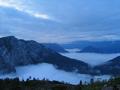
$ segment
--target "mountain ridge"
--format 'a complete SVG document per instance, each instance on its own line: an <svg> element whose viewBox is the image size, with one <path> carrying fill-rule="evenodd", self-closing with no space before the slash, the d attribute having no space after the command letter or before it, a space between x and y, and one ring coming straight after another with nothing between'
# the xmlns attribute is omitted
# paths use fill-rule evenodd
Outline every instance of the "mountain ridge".
<svg viewBox="0 0 120 90"><path fill-rule="evenodd" d="M81 61L80 61L63 56L58 53L57 52L45 47L45 46L37 42L32 40L27 41L20 39L15 38L17 37L11 36L7 36L9 37L4 37L0 38L0 56L2 59L0 60L1 64L5 63L3 67L1 67L1 71L5 69L9 71L9 72L14 71L13 72L15 71L15 67L18 66L22 66L32 64L44 63L48 63L53 64L53 65L57 67L56 68L64 70L70 72L75 71L77 68L78 73L90 73L90 66L88 64ZM6 66L9 66L13 69L10 71L8 67Z"/></svg>
<svg viewBox="0 0 120 90"><path fill-rule="evenodd" d="M101 74L103 74L116 75L114 76L118 75L116 76L120 75L120 56L116 57L100 65L95 66L94 69L98 70L98 72L99 70Z"/></svg>
<svg viewBox="0 0 120 90"><path fill-rule="evenodd" d="M72 49L77 48L81 50L77 52L79 52L79 53L83 52L90 53L88 52L92 53L90 52L94 53L98 53L109 54L116 53L120 53L120 40L115 40L117 41L77 41L66 44L62 44L63 47L68 49Z"/></svg>
<svg viewBox="0 0 120 90"><path fill-rule="evenodd" d="M49 48L57 52L62 53L68 53L68 51L67 51L60 45L56 43L41 43L48 48Z"/></svg>

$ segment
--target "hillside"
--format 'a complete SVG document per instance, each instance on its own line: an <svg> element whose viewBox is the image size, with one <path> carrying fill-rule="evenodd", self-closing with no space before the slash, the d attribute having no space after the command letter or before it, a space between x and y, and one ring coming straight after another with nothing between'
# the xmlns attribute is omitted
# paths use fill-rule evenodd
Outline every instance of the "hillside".
<svg viewBox="0 0 120 90"><path fill-rule="evenodd" d="M1 78L0 81L0 89L3 90L119 90L120 88L120 78L114 78L107 81L97 81L95 83L93 79L90 80L92 81L88 84L89 83L84 84L81 80L80 83L77 85L73 85L68 83L55 81L50 81L45 79L41 80L35 79L36 78L32 79L31 78L30 76L26 81L22 80L21 82L19 79L20 78L8 79L9 78L2 80Z"/></svg>
<svg viewBox="0 0 120 90"><path fill-rule="evenodd" d="M54 51L50 49L45 47L45 46L34 41L27 41L15 38L14 36L8 36L10 37L6 37L0 38L0 67L1 65L0 69L2 73L3 71L3 73L7 71L8 72L15 72L15 67L18 66L23 66L31 64L46 63L53 64L56 68L71 72L76 71L77 69L78 73L90 73L90 69L89 65L81 61L75 60L76 59L71 59L67 57L61 55Z"/></svg>
<svg viewBox="0 0 120 90"><path fill-rule="evenodd" d="M95 67L94 68L98 70L98 72L99 70L101 74L105 74L116 75L114 76L118 75L116 76L120 75L120 56L117 57L109 61Z"/></svg>

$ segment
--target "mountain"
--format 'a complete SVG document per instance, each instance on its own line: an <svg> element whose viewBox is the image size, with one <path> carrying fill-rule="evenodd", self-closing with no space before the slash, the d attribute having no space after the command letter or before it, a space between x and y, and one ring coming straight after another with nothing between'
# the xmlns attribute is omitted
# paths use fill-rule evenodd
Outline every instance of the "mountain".
<svg viewBox="0 0 120 90"><path fill-rule="evenodd" d="M102 52L101 49L95 47L89 46L84 48L80 51L76 51L79 53L83 53L81 52L85 53L84 52L97 53L101 53Z"/></svg>
<svg viewBox="0 0 120 90"><path fill-rule="evenodd" d="M118 46L119 47L111 46L106 47L108 46L104 47L100 46L101 47L97 46L88 46L84 48L77 52L79 53L83 53L81 52L88 53L96 53L107 54L120 53L120 47Z"/></svg>
<svg viewBox="0 0 120 90"><path fill-rule="evenodd" d="M69 51L66 51L63 47L58 44L54 43L43 43L44 47L45 45L46 47L51 49L57 52L62 53L67 53Z"/></svg>
<svg viewBox="0 0 120 90"><path fill-rule="evenodd" d="M120 56L117 57L107 62L105 62L105 63L94 67L94 69L95 69L101 73L102 74L115 75L120 75Z"/></svg>
<svg viewBox="0 0 120 90"><path fill-rule="evenodd" d="M22 66L31 64L46 63L52 64L58 69L60 69L71 72L76 71L79 73L91 73L89 72L90 70L90 66L87 64L81 61L73 59L71 59L67 57L63 56L56 52L48 48L43 45L31 40L32 41L27 41L20 39L18 39L13 36L7 36L9 37L4 37L0 38L0 71L3 72L15 72L15 67L18 66Z"/></svg>
<svg viewBox="0 0 120 90"><path fill-rule="evenodd" d="M4 61L2 57L0 55L0 73L4 73L2 74L6 73L15 72L15 68L11 65Z"/></svg>
<svg viewBox="0 0 120 90"><path fill-rule="evenodd" d="M81 50L81 51L78 52L90 52L94 53L92 52L97 53L120 53L120 41L77 41L73 42L66 44L61 45L65 48L70 49L77 48Z"/></svg>

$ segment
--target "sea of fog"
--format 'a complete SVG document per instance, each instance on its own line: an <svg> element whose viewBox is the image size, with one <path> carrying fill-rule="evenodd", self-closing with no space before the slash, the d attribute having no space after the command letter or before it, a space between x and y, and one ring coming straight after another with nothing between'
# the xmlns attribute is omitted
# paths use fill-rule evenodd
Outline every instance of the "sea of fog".
<svg viewBox="0 0 120 90"><path fill-rule="evenodd" d="M111 77L107 75L101 76L94 76L94 77L89 75L74 73L76 72L64 72L66 71L56 69L52 64L42 63L43 64L31 65L19 67L16 67L16 73L12 74L4 75L0 75L0 78L7 78L5 77L13 78L18 77L22 80L23 79L25 80L31 76L32 78L36 78L40 79L40 80L44 78L48 79L52 81L53 80L62 81L73 84L78 84L80 81L81 80L84 82L88 82L89 84L90 80L90 79L94 78L96 80L103 80L107 79L106 80L110 78ZM99 64L104 63L104 62L114 58L117 56L119 56L120 54L104 54L88 53L77 53L75 52L80 50L77 49L68 49L69 53L61 53L62 55L72 58L79 60L81 60L88 63L92 65L96 65Z"/></svg>
<svg viewBox="0 0 120 90"><path fill-rule="evenodd" d="M93 77L89 75L75 73L73 72L67 72L60 70L56 69L52 64L42 63L43 64L31 65L20 67L16 67L16 73L7 75L1 75L0 78L5 78L7 77L12 78L19 77L21 81L22 80L24 79L25 80L31 76L33 79L35 76L36 80L37 78L41 80L41 79L45 78L51 80L51 81L54 80L61 81L62 83L62 81L73 84L78 84L80 81L81 79L84 83L85 82L89 83L90 81L90 79L94 78L96 80L101 80L106 79L106 80L110 78L111 77L106 75L102 76L97 76Z"/></svg>
<svg viewBox="0 0 120 90"><path fill-rule="evenodd" d="M62 55L72 58L83 61L89 64L94 66L95 65L101 64L114 58L118 56L120 56L120 53L114 54L105 54L91 53L78 53L76 52L81 50L78 49L68 49L66 50L70 52L68 53L61 53Z"/></svg>

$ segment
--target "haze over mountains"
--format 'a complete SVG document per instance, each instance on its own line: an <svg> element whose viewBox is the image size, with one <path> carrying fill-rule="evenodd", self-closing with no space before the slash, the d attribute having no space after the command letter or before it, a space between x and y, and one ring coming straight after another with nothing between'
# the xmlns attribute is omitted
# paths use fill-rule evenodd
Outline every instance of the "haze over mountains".
<svg viewBox="0 0 120 90"><path fill-rule="evenodd" d="M113 53L120 53L120 41L119 40L117 41L77 41L66 44L63 44L64 49L65 48L72 49L72 48L76 48L81 49L77 52L81 53L84 52L88 53L86 52L91 53L104 53L108 54Z"/></svg>

